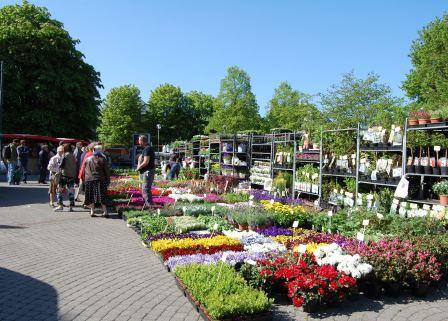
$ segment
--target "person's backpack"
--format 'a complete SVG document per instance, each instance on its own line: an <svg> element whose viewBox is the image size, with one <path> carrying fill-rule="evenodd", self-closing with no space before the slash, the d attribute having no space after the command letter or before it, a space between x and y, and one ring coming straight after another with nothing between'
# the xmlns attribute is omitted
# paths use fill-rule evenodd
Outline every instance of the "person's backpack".
<svg viewBox="0 0 448 321"><path fill-rule="evenodd" d="M3 159L11 159L12 153L11 147L12 146L8 145L3 148L3 150L2 155Z"/></svg>

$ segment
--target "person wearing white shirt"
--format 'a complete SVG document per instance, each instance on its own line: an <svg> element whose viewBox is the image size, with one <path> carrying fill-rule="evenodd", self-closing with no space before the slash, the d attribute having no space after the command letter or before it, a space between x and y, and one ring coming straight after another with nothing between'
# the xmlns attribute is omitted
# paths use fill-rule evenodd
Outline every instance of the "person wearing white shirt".
<svg viewBox="0 0 448 321"><path fill-rule="evenodd" d="M52 157L49 161L47 168L50 173L49 195L50 201L50 206L54 208L54 200L56 193L56 189L58 185L57 177L56 175L60 170L60 165L62 158L64 154L64 150L63 146L58 146L56 155Z"/></svg>

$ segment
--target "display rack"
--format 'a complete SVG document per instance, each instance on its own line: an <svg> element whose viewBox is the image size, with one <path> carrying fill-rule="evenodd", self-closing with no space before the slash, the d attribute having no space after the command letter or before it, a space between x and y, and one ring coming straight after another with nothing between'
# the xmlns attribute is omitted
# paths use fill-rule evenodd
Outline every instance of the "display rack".
<svg viewBox="0 0 448 321"><path fill-rule="evenodd" d="M419 186L419 195L418 200L411 195L410 194L407 200L408 202L431 205L438 205L439 201L433 198L432 191L432 185L436 182L443 178L448 178L448 175L429 173L423 173L409 172L406 164L408 157L408 144L409 140L408 137L411 132L418 131L426 131L431 135L436 132L440 132L447 136L448 132L448 122L444 121L439 123L434 123L409 126L407 119L405 123L403 156L403 173L409 180L409 190L410 190L417 185Z"/></svg>
<svg viewBox="0 0 448 321"><path fill-rule="evenodd" d="M294 193L294 188L295 174L296 164L295 160L296 150L297 144L296 143L297 133L286 129L273 129L272 132L271 162L271 177L273 181L278 172L287 172L292 175L292 186L288 187L293 195ZM287 145L291 153L289 162L282 157L279 153L284 153L280 150L286 149ZM285 152L285 157L289 153Z"/></svg>
<svg viewBox="0 0 448 321"><path fill-rule="evenodd" d="M319 180L319 202L322 206L326 203L332 205L336 205L336 203L329 202L325 202L323 198L323 181L324 177L340 179L341 178L355 178L356 184L356 188L354 198L355 205L357 200L358 192L358 187L359 173L358 168L359 164L360 136L359 134L360 130L359 124L357 127L351 128L339 129L325 130L321 130L320 156L320 160L319 173L320 171ZM323 171L324 165L324 155L325 149L324 140L325 142L324 136L328 134L342 133L343 132L355 132L356 138L356 144L355 153L356 155L355 160L354 173L343 173L325 172Z"/></svg>
<svg viewBox="0 0 448 321"><path fill-rule="evenodd" d="M238 177L241 180L247 180L248 178L250 163L249 146L250 148L250 135L246 134L237 134L233 135L222 135L220 139L220 168L222 175Z"/></svg>
<svg viewBox="0 0 448 321"><path fill-rule="evenodd" d="M250 171L251 173L250 178L252 186L257 188L261 187L264 189L270 189L270 185L272 181L271 175L272 169L272 134L261 135L257 135L253 134L250 141Z"/></svg>
<svg viewBox="0 0 448 321"><path fill-rule="evenodd" d="M208 166L208 173L211 173L221 175L221 140L219 135L215 134L209 136L209 149L210 153L209 154L210 156ZM215 167L217 167L216 171Z"/></svg>

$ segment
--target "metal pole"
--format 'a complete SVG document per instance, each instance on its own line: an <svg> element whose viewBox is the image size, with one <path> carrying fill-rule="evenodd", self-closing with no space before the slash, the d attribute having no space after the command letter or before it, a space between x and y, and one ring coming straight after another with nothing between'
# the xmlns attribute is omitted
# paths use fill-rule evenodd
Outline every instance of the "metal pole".
<svg viewBox="0 0 448 321"><path fill-rule="evenodd" d="M356 174L355 178L356 182L356 187L355 191L354 200L355 202L354 207L357 207L357 202L359 187L359 172L360 152L360 126L359 122L357 127L356 134L356 158L355 162L356 160L355 168Z"/></svg>
<svg viewBox="0 0 448 321"><path fill-rule="evenodd" d="M0 133L2 133L3 127L2 128L3 118L3 79L4 63L2 60L0 63Z"/></svg>

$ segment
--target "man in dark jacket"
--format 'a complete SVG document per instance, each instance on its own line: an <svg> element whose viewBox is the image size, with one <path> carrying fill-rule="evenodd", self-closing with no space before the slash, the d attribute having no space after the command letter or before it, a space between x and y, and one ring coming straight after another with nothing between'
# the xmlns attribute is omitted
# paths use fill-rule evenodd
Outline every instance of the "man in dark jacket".
<svg viewBox="0 0 448 321"><path fill-rule="evenodd" d="M39 153L39 161L40 177L38 183L46 184L46 180L48 173L47 167L49 162L49 156L48 147L47 145L43 145L41 150Z"/></svg>
<svg viewBox="0 0 448 321"><path fill-rule="evenodd" d="M76 173L75 184L78 185L79 185L79 181L78 176L82 161L82 153L83 155L82 147L82 143L77 141L75 149L73 153L74 156L76 161Z"/></svg>

